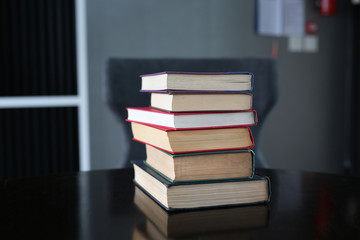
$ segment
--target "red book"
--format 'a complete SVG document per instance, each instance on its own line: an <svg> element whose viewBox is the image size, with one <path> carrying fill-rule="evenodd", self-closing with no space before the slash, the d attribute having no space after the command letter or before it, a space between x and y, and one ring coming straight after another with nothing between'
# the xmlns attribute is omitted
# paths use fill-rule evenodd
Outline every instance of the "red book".
<svg viewBox="0 0 360 240"><path fill-rule="evenodd" d="M183 129L195 129L218 128L236 127L256 125L257 123L257 115L255 110L239 111L210 112L192 112L172 113L159 110L149 107L140 107L136 108L127 108L128 112L128 121L148 124L166 127L170 129L178 130Z"/></svg>
<svg viewBox="0 0 360 240"><path fill-rule="evenodd" d="M239 149L251 149L254 145L253 138L249 127L238 127L216 128L189 129L181 130L176 130L166 127L161 127L153 125L137 123L136 121L131 123L134 140L144 143L173 154L210 151L232 150Z"/></svg>

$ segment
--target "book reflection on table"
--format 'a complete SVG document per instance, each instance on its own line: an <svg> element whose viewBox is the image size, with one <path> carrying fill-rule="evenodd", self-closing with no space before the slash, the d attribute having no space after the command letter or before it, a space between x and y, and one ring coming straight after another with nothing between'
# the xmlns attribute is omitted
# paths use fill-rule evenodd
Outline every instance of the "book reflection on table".
<svg viewBox="0 0 360 240"><path fill-rule="evenodd" d="M237 207L228 207L222 208L191 211L185 211L167 212L155 202L145 193L137 187L135 187L134 203L147 219L145 224L138 225L134 228L133 235L133 239L165 239L169 238L194 239L198 239L201 235L201 239L251 239L251 230L268 227L269 210L268 206L263 204L259 205L253 205Z"/></svg>

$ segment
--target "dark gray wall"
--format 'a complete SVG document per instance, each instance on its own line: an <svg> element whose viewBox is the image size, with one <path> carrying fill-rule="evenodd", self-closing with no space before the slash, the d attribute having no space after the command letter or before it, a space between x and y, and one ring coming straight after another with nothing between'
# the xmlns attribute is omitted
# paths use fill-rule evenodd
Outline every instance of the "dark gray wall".
<svg viewBox="0 0 360 240"><path fill-rule="evenodd" d="M103 86L103 72L105 60L110 57L209 57L213 58L258 56L270 57L273 38L257 36L254 31L255 5L253 0L225 0L219 1L211 0L182 1L128 0L124 1L112 0L97 1L87 0L90 114L92 169L99 169L120 167L121 147L120 129L114 117L104 103ZM345 27L345 11L342 1L338 1L338 15L331 17L320 17L312 6L313 1L307 1L307 19L318 21L320 28L319 36L320 48L318 53L291 53L287 51L287 39L279 38L279 77L280 95L278 103L267 120L260 141L264 148L264 154L273 168L297 169L330 172L342 172L343 131L344 101L345 53L344 49Z"/></svg>

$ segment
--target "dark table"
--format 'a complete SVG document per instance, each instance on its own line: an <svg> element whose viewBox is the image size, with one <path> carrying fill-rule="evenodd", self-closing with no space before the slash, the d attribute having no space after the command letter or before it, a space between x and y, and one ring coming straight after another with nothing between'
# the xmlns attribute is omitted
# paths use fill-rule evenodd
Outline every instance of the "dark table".
<svg viewBox="0 0 360 240"><path fill-rule="evenodd" d="M134 196L133 173L131 169L96 171L53 176L40 177L0 182L0 213L1 217L0 234L2 239L133 239L166 239L166 234L160 231L156 221L173 228L169 231L172 239L283 239L360 239L360 178L356 178L329 174L279 170L266 170L258 169L257 172L269 176L272 182L272 195L271 202L266 205L184 212L168 215L155 207L148 208L147 217L134 203ZM149 215L149 209L156 211L157 219Z"/></svg>

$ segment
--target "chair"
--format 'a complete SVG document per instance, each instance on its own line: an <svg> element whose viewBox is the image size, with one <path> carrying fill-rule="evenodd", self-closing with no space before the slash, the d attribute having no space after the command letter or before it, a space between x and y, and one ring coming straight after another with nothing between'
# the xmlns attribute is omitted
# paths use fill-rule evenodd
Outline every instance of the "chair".
<svg viewBox="0 0 360 240"><path fill-rule="evenodd" d="M142 159L146 159L145 147L140 143L131 140L132 136L130 124L124 120L127 118L126 107L134 107L149 106L150 102L149 94L139 92L141 85L141 81L138 75L166 71L206 72L233 72L246 71L254 73L253 108L257 111L259 122L257 126L251 128L255 142L254 150L256 154L256 167L260 167L267 168L268 164L262 154L260 148L261 146L258 141L262 127L268 114L276 102L277 96L277 65L274 59L257 58L227 59L132 59L112 58L107 61L105 73L105 84L106 100L107 104L117 117L122 128L123 143L126 150L122 154L121 158L123 162L121 167L130 167L130 160Z"/></svg>

